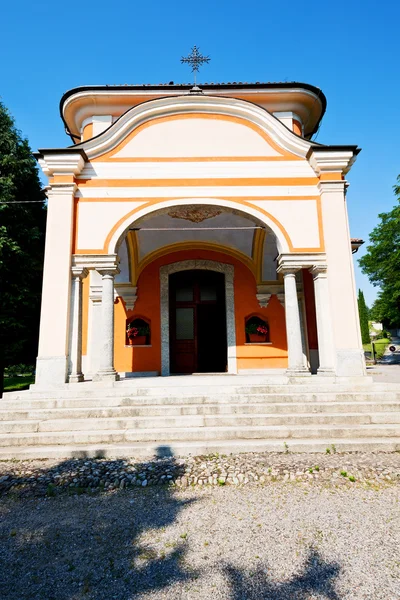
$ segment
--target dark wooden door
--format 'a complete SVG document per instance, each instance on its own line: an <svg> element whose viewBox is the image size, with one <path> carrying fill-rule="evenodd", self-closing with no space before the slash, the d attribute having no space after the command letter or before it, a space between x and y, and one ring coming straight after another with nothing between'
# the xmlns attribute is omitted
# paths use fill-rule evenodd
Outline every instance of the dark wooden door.
<svg viewBox="0 0 400 600"><path fill-rule="evenodd" d="M170 373L221 372L225 372L227 368L227 349L224 274L208 271L193 270L181 272L171 275L169 284L170 294L169 302L170 308Z"/></svg>

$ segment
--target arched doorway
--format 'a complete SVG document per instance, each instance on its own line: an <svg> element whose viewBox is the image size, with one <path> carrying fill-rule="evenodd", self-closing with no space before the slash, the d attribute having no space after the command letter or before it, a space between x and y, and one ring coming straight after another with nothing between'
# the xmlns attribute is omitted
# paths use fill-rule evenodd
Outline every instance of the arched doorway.
<svg viewBox="0 0 400 600"><path fill-rule="evenodd" d="M170 347L170 370L171 374L192 373L215 373L227 371L227 351L225 289L224 274L213 271L203 270L191 270L177 272L169 276L169 325Z"/></svg>
<svg viewBox="0 0 400 600"><path fill-rule="evenodd" d="M174 372L194 372L200 367L200 372L215 372L221 368L226 372L233 374L237 373L236 350L236 335L234 311L234 294L233 287L234 269L232 265L209 260L186 260L166 265L160 268L161 331L161 374L165 376L171 374L171 365L174 369L182 369ZM202 331L198 336L198 326L190 320L200 318L200 325L210 319L219 321L219 335L221 344L212 361L207 358L205 348L214 342L208 341ZM184 329L183 337L177 340L176 309L192 308L191 312L181 313L179 327ZM176 290L180 287L180 293L179 298L189 298L188 289L190 285L185 288L183 284L189 282L193 287L192 300L176 300ZM191 357L187 356L177 361L176 352L183 354L182 348L187 341L192 344L192 348L188 343L186 350ZM204 300L207 294L216 294L216 301ZM184 276L175 278L170 277L175 274L182 274L189 271L186 281ZM176 342L182 342L181 348L176 348ZM199 276L199 272L204 272L210 276ZM189 330L190 337L198 339L185 339ZM171 311L175 311L175 316L171 316ZM175 299L172 303L172 298L175 293ZM215 306L210 309L213 301ZM201 290L203 286L203 301ZM220 319L226 319L223 324ZM196 342L198 347L193 347Z"/></svg>

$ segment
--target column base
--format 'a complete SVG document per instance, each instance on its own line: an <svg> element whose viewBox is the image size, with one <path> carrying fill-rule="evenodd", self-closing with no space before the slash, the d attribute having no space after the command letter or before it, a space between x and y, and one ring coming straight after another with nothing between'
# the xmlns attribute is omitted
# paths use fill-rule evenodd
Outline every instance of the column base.
<svg viewBox="0 0 400 600"><path fill-rule="evenodd" d="M119 381L119 374L114 370L110 371L99 371L93 375L92 381L94 382L107 381Z"/></svg>
<svg viewBox="0 0 400 600"><path fill-rule="evenodd" d="M335 376L335 372L334 369L330 368L318 368L317 371L317 375L320 376L333 377Z"/></svg>
<svg viewBox="0 0 400 600"><path fill-rule="evenodd" d="M79 383L84 381L84 376L81 372L80 374L76 374L72 375L69 376L69 383Z"/></svg>
<svg viewBox="0 0 400 600"><path fill-rule="evenodd" d="M67 379L67 356L52 356L42 357L38 356L36 362L35 388L42 388L44 389L61 387L65 386Z"/></svg>
<svg viewBox="0 0 400 600"><path fill-rule="evenodd" d="M289 377L301 377L305 376L306 377L311 376L311 371L308 369L304 368L300 368L296 369L291 368L286 370L286 375Z"/></svg>

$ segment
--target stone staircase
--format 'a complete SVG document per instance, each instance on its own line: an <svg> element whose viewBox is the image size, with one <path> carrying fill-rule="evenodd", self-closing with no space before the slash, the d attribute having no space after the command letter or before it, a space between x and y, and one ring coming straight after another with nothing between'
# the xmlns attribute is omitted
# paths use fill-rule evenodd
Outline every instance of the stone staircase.
<svg viewBox="0 0 400 600"><path fill-rule="evenodd" d="M400 385L374 383L362 380L351 384L320 381L288 384L264 383L262 378L246 377L229 378L221 377L176 378L162 379L121 381L107 387L90 383L71 385L53 392L32 391L5 394L0 401L0 459L59 458L106 456L111 458L134 457L173 453L177 455L266 451L325 452L327 448L340 451L400 450Z"/></svg>

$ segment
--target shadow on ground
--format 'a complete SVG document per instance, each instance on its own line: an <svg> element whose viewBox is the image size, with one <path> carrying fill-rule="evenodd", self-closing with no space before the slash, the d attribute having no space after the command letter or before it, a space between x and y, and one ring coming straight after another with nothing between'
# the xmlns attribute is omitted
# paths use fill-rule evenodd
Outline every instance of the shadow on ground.
<svg viewBox="0 0 400 600"><path fill-rule="evenodd" d="M230 587L230 600L308 600L315 597L331 600L341 600L334 588L334 584L341 570L339 564L325 562L316 550L311 547L308 557L301 573L292 577L289 581L275 582L269 578L267 567L258 567L256 571L249 573L244 570L235 568L229 565L224 567L224 571Z"/></svg>
<svg viewBox="0 0 400 600"><path fill-rule="evenodd" d="M181 539L163 553L158 554L142 541L143 534L151 531L155 537L173 523L184 506L196 500L183 500L176 498L173 487L156 487L127 492L118 489L107 493L101 491L95 494L43 496L39 498L10 496L0 507L0 599L5 600L38 599L55 600L135 598L150 591L161 591L175 583L191 579L194 574L182 566L188 545ZM171 468L176 474L184 468L171 457L164 460L164 468ZM70 460L57 466L59 473L69 472L76 461ZM111 470L116 464L119 468L124 461L106 461L106 466ZM143 470L152 467L152 460L142 464ZM139 473L142 465L135 465ZM165 448L159 454L165 456Z"/></svg>
<svg viewBox="0 0 400 600"><path fill-rule="evenodd" d="M46 495L46 469L42 469L43 482L39 486L41 492L38 498L31 494L37 487L30 487L21 476L27 495L10 492L0 505L0 600L131 600L148 597L155 598L182 599L194 597L210 598L209 593L202 593L202 587L219 573L225 582L222 589L215 591L217 597L232 600L306 600L316 597L328 600L341 600L333 586L340 571L339 565L326 563L315 549L311 548L302 571L287 581L276 582L269 576L267 568L259 567L251 573L244 565L240 568L225 561L195 568L191 565L191 535L175 533L172 540L169 528L176 523L185 507L200 500L194 497L187 499L172 486L134 487L126 491L116 486L111 490L98 489L93 493L78 494L79 487L71 495L67 493ZM175 477L182 476L186 465L175 460L168 448L160 447L157 458L135 465L136 472L158 470L162 458L163 470L173 472ZM79 463L75 460L68 460L56 466L57 472L67 476L76 471L79 486ZM101 460L102 469L111 472L123 468L125 461Z"/></svg>

